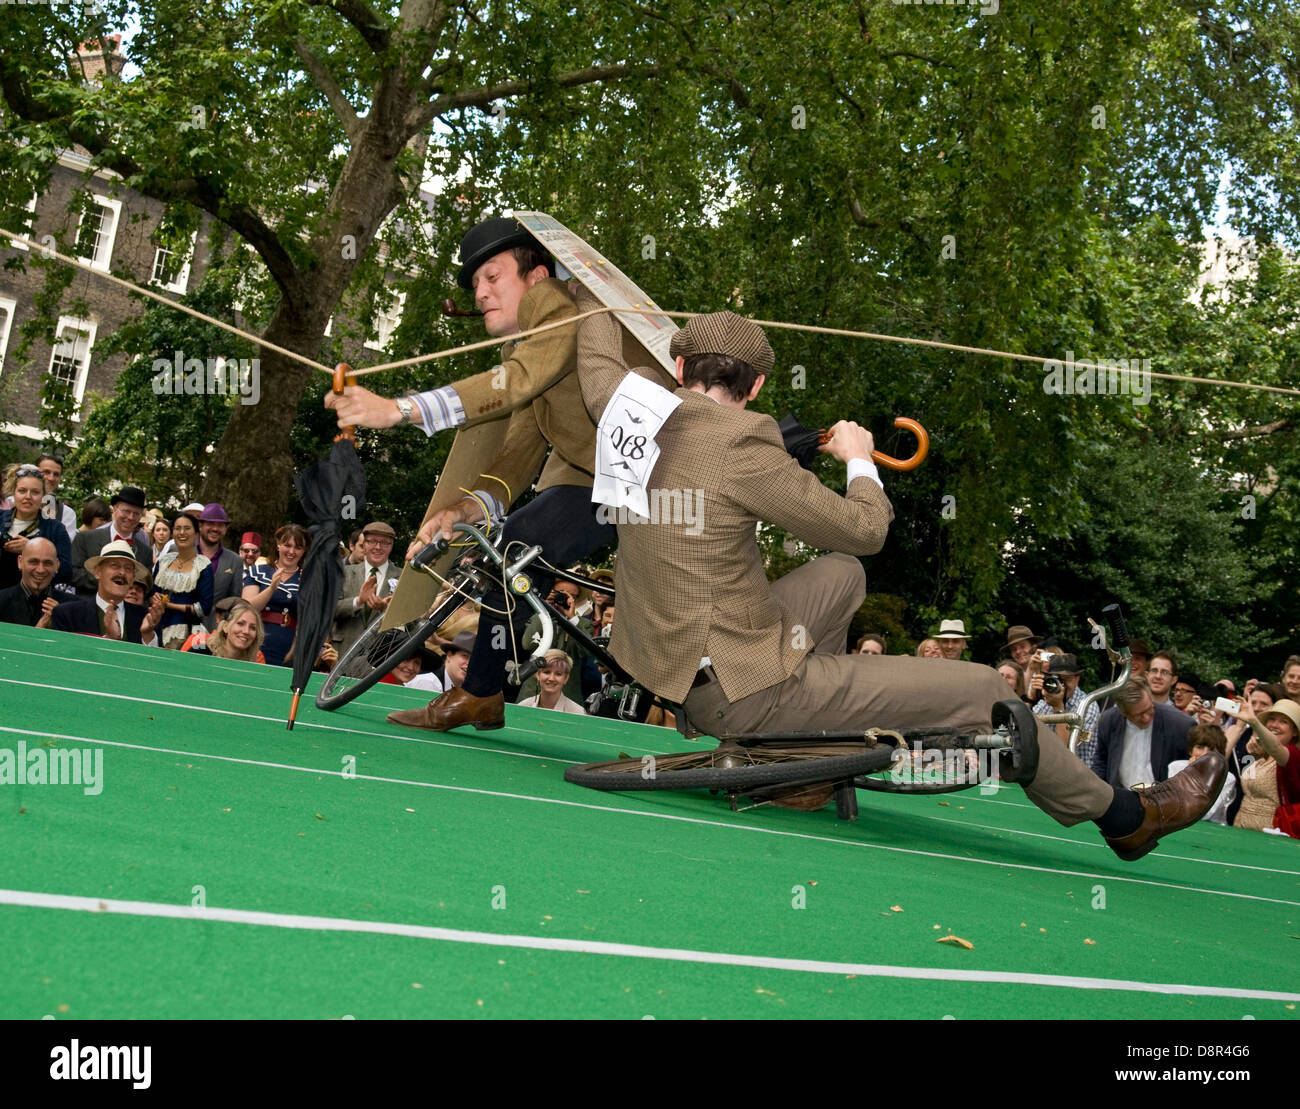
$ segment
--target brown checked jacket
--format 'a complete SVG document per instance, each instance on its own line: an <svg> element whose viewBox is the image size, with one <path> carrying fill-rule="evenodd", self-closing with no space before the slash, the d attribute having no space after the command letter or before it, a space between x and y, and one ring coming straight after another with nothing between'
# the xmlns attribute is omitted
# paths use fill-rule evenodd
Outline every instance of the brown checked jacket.
<svg viewBox="0 0 1300 1109"><path fill-rule="evenodd" d="M617 618L610 647L617 661L653 691L678 703L686 698L702 660L708 657L727 700L733 702L788 679L814 644L779 606L769 587L755 535L760 520L776 524L813 547L853 555L875 554L883 545L894 512L882 489L867 476L852 481L844 498L826 488L786 452L776 422L768 415L722 406L701 393L676 388L681 403L657 434L660 455L649 482L650 521L618 523ZM623 328L609 316L594 316L579 324L578 372L589 411L596 420L629 368L622 359ZM660 369L637 368L637 373L663 384L666 378Z"/></svg>
<svg viewBox="0 0 1300 1109"><path fill-rule="evenodd" d="M557 485L592 486L595 427L587 414L576 375L576 328L563 327L503 346L501 372L494 370L453 383L470 427L513 411L502 448L475 485L512 504L542 471L536 487L540 490ZM518 321L521 331L576 315L574 303L563 283L551 277L532 286L520 301ZM543 470L548 447L554 448Z"/></svg>

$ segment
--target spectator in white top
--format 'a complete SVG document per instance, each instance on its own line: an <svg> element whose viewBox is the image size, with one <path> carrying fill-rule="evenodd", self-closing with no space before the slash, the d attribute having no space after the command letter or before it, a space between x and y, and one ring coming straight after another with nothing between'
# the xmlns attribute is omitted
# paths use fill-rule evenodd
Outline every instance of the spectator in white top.
<svg viewBox="0 0 1300 1109"><path fill-rule="evenodd" d="M559 649L552 649L545 652L545 666L536 673L540 690L536 696L520 701L520 706L535 707L586 716L585 710L578 704L564 695L563 690L572 668L572 661L567 653Z"/></svg>
<svg viewBox="0 0 1300 1109"><path fill-rule="evenodd" d="M1189 758L1170 762L1167 773L1171 777L1211 751L1216 751L1221 755L1226 755L1227 740L1224 731L1216 725L1195 725L1188 733L1187 739ZM1233 775L1229 773L1226 777L1218 799L1201 819L1223 825L1227 824L1227 813L1237 794L1237 786Z"/></svg>

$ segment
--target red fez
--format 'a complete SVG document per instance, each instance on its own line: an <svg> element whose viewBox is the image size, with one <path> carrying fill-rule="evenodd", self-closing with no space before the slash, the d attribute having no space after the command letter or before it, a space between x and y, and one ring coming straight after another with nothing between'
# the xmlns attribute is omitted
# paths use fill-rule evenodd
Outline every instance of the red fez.
<svg viewBox="0 0 1300 1109"><path fill-rule="evenodd" d="M249 545L258 547L260 551L262 544L262 538L259 534L250 531L242 535L240 542L241 546Z"/></svg>

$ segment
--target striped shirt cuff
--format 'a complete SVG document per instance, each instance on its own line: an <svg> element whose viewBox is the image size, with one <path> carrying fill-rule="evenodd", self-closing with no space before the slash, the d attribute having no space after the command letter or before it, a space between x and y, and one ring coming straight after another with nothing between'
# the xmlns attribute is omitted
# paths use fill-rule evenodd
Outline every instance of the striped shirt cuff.
<svg viewBox="0 0 1300 1109"><path fill-rule="evenodd" d="M474 494L481 498L491 514L491 519L494 526L498 526L505 514L505 509L500 501L492 494L482 489L475 489Z"/></svg>
<svg viewBox="0 0 1300 1109"><path fill-rule="evenodd" d="M421 428L427 436L431 436L437 432L451 429L463 425L466 419L463 406L458 395L452 386L445 386L434 390L412 394L409 398L420 411L422 416Z"/></svg>
<svg viewBox="0 0 1300 1109"><path fill-rule="evenodd" d="M883 484L874 461L868 458L857 458L848 460L847 467L847 479L850 484L856 477L867 476L883 490Z"/></svg>

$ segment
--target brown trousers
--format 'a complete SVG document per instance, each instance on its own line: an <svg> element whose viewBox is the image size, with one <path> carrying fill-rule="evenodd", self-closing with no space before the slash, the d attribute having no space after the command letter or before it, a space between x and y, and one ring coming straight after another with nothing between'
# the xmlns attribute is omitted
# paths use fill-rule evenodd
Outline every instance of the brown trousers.
<svg viewBox="0 0 1300 1109"><path fill-rule="evenodd" d="M882 727L899 730L950 727L962 732L989 732L993 704L1014 696L1001 676L988 666L956 661L843 653L849 623L865 596L865 576L858 559L832 553L804 565L772 584L773 594L794 623L796 636L803 629L814 646L801 665L783 682L730 704L716 680L692 690L683 704L692 726L705 734ZM1039 724L1040 759L1037 775L1025 792L1038 808L1066 827L1102 815L1112 803L1113 790L1064 745L1051 728Z"/></svg>

